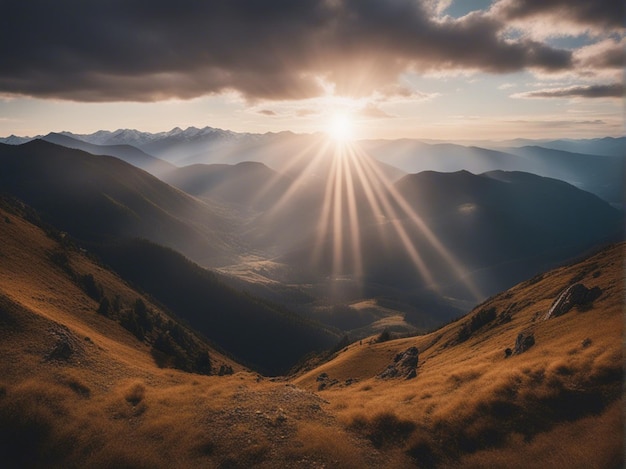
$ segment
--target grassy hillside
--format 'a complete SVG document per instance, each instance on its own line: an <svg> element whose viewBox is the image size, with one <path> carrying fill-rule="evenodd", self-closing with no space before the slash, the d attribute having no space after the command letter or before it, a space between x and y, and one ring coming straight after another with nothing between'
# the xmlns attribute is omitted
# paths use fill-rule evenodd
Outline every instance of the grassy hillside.
<svg viewBox="0 0 626 469"><path fill-rule="evenodd" d="M0 459L5 467L305 467L390 467L556 467L615 468L623 466L622 338L624 294L624 244L614 246L576 264L543 274L493 297L459 320L427 335L378 342L378 336L348 345L324 364L305 366L298 376L271 380L242 368L213 350L209 351L214 371L222 365L233 367L234 375L207 376L158 367L150 348L150 334L141 341L114 319L96 313L100 305L88 295L89 287L76 281L89 273L106 296L118 295L125 310L139 297L153 313L166 314L156 304L89 259L87 254L63 245L12 211L0 210L0 392ZM577 283L602 289L599 298L544 321L545 314L565 288ZM397 355L417 346L419 357L415 378L378 378ZM505 349L514 348L518 334L533 335L535 342L527 351L506 357ZM64 248L74 277L55 253Z"/></svg>
<svg viewBox="0 0 626 469"><path fill-rule="evenodd" d="M89 273L105 295L118 298L123 311L140 298L151 313L165 316L165 312L147 297L139 294L116 276L90 260L88 254L70 246L62 239L48 236L40 229L22 218L21 211L4 202L0 211L0 385L0 460L4 468L41 467L130 467L134 468L249 467L254 463L270 467L302 466L307 467L364 461L359 453L361 440L335 424L333 416L326 411L323 399L283 381L269 380L249 371L210 348L212 376L188 373L170 368L160 368L148 334L141 340L119 324L117 318L98 314L99 303L89 296L78 280ZM347 453L335 441L351 441ZM324 434L322 441L311 442L311 435ZM219 376L222 367L227 373Z"/></svg>
<svg viewBox="0 0 626 469"><path fill-rule="evenodd" d="M331 404L342 424L369 438L374 445L395 454L402 454L421 467L623 467L622 343L624 294L624 244L619 244L580 263L540 275L490 299L459 320L427 335L378 343L376 338L349 346L331 361L296 378L295 384L311 390L318 389L321 382L337 382L319 393ZM553 302L565 288L577 282L589 288L600 287L603 293L593 303L575 308L562 316L543 319ZM411 380L376 378L397 355L413 346L420 350L417 377ZM506 348L514 348L519 333L534 335L535 344L526 351L506 357ZM321 373L326 373L328 379L320 381ZM482 320L471 320L480 315Z"/></svg>

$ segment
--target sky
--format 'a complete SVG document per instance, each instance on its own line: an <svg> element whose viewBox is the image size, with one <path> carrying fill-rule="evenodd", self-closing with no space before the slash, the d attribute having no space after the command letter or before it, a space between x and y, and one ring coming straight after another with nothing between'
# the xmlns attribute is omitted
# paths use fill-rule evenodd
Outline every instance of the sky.
<svg viewBox="0 0 626 469"><path fill-rule="evenodd" d="M626 41L624 3L620 0L250 0L89 0L3 0L1 11L5 25L0 31L0 136L32 136L62 130L80 133L127 128L156 132L178 127L215 127L241 132L261 133L288 130L307 133L325 131L338 114L351 120L357 138L413 138L442 140L532 138L587 138L624 135L624 76Z"/></svg>

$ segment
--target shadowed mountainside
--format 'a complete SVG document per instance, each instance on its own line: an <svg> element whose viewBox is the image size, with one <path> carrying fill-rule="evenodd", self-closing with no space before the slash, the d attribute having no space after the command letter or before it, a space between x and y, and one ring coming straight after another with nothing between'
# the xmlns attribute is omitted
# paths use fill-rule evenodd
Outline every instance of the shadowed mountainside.
<svg viewBox="0 0 626 469"><path fill-rule="evenodd" d="M617 206L623 206L623 182L626 175L626 166L623 151L614 156L607 156L603 153L597 154L585 154L570 152L574 149L580 150L593 147L571 145L569 151L543 148L536 145L488 149L472 146L465 146L446 143L431 144L409 139L388 141L364 141L360 143L367 152L379 160L394 166L409 173L416 173L429 170L443 172L451 172L466 170L476 174L495 170L522 171L563 180L592 193ZM619 147L620 143L616 141L615 146Z"/></svg>
<svg viewBox="0 0 626 469"><path fill-rule="evenodd" d="M292 266L311 266L308 271L326 275L349 275L356 258L360 262L365 285L386 285L415 292L434 285L433 291L445 296L472 301L471 284L482 295L490 295L537 273L583 253L597 244L621 239L623 214L597 197L561 181L518 172L493 172L477 175L464 171L453 173L426 172L406 176L395 184L393 189L401 197L394 200L392 214L376 217L366 198L357 193L358 227L360 250L355 252L348 221L344 220L345 234L339 238L332 230L325 236L320 248L319 240L312 239L278 259ZM317 221L292 213L287 217L298 229ZM342 270L337 270L337 252L342 253ZM411 245L415 250L415 257L410 256ZM283 226L274 221L269 227ZM401 202L410 207L404 210ZM313 258L316 246L318 256ZM405 240L409 238L409 249Z"/></svg>
<svg viewBox="0 0 626 469"><path fill-rule="evenodd" d="M289 178L274 171L261 163L253 162L242 162L234 165L222 164L196 164L176 169L163 175L162 179L169 184L197 197L218 200L222 202L259 210L267 210L276 204L287 190L292 182Z"/></svg>
<svg viewBox="0 0 626 469"><path fill-rule="evenodd" d="M339 335L316 323L304 319L279 306L227 287L217 275L198 266L174 251L142 240L133 240L109 245L101 245L93 247L111 267L125 279L148 293L198 332L254 369L270 375L284 374L305 355L329 349L339 341Z"/></svg>
<svg viewBox="0 0 626 469"><path fill-rule="evenodd" d="M151 175L114 157L95 155L38 140L18 146L0 145L0 186L3 192L11 194L36 209L44 220L84 241L97 241L120 237L142 237L177 249L206 266L234 261L235 255L232 244L232 219L217 206L202 202L168 185Z"/></svg>
<svg viewBox="0 0 626 469"><path fill-rule="evenodd" d="M42 140L69 148L78 149L96 155L104 155L113 156L144 170L158 177L161 175L176 169L174 165L154 157L133 146L125 144L113 145L96 145L79 140L63 134L52 132L41 138Z"/></svg>
<svg viewBox="0 0 626 469"><path fill-rule="evenodd" d="M506 150L523 158L528 166L534 168L534 173L567 181L579 188L595 194L617 207L624 207L624 182L626 178L626 153L622 153L618 156L602 156L576 153L555 149L548 149L537 146L526 146L519 148L510 148Z"/></svg>

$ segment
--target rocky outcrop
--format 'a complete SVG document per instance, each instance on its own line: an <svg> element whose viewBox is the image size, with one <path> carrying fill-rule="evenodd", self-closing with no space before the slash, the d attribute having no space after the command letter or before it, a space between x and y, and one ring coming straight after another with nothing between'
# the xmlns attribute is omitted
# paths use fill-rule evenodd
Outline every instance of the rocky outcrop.
<svg viewBox="0 0 626 469"><path fill-rule="evenodd" d="M515 354L520 354L526 351L535 344L535 339L533 333L519 333L516 340L515 346L513 352Z"/></svg>
<svg viewBox="0 0 626 469"><path fill-rule="evenodd" d="M54 344L48 353L45 358L48 361L67 361L76 356L82 356L84 349L84 347L80 340L64 325L58 324L55 323L48 331L54 340Z"/></svg>
<svg viewBox="0 0 626 469"><path fill-rule="evenodd" d="M411 347L403 352L397 354L393 363L387 366L383 372L377 376L382 379L398 378L411 379L417 376L416 370L418 365L419 357L419 352L417 347Z"/></svg>
<svg viewBox="0 0 626 469"><path fill-rule="evenodd" d="M222 364L219 369L218 374L218 376L232 375L233 374L233 370L231 366Z"/></svg>
<svg viewBox="0 0 626 469"><path fill-rule="evenodd" d="M572 285L562 292L549 309L544 318L546 320L552 317L557 317L566 313L576 306L584 306L590 304L602 295L602 291L598 286L589 289L580 283Z"/></svg>
<svg viewBox="0 0 626 469"><path fill-rule="evenodd" d="M315 379L318 383L318 391L320 391L326 389L339 383L340 382L336 379L331 379L327 373L323 372Z"/></svg>

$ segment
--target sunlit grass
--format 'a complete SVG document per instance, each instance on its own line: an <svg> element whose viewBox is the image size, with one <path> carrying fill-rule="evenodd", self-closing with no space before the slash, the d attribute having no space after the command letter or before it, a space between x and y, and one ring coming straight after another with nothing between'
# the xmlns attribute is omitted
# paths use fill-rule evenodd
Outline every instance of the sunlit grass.
<svg viewBox="0 0 626 469"><path fill-rule="evenodd" d="M623 465L623 360L622 341L624 290L623 246L614 247L578 265L563 267L492 298L465 317L428 334L383 342L368 339L348 345L328 362L298 376L272 381L245 370L215 352L214 358L236 366L234 376L203 376L157 368L147 346L114 322L96 313L97 303L86 295L47 254L59 245L31 225L16 218L9 224L2 225L0 277L0 353L3 358L0 380L0 453L9 466L118 467L368 467L584 467L611 468ZM592 305L546 321L541 319L559 293L574 281L601 288L603 293ZM68 263L79 274L92 273L108 294L116 294L129 304L139 293L79 252L70 252ZM400 353L413 345L420 349L417 377L407 381L375 378ZM61 324L82 346L69 360L46 360ZM458 342L459 329L481 310L495 307L497 317L478 328L466 341ZM504 350L513 345L519 331L533 331L537 344L523 354L505 358ZM319 392L316 379L324 372L338 384ZM510 321L497 322L503 311L510 312Z"/></svg>

